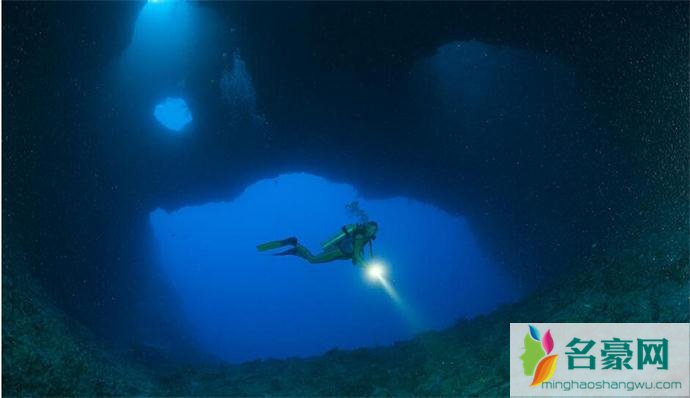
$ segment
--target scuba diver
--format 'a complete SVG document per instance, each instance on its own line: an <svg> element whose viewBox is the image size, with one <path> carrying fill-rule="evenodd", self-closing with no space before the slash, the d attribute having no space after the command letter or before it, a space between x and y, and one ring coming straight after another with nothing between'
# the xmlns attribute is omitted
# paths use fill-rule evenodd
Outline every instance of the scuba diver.
<svg viewBox="0 0 690 398"><path fill-rule="evenodd" d="M360 224L349 224L342 227L341 232L321 244L323 252L317 255L312 254L309 249L299 243L296 237L292 237L281 240L264 243L257 246L258 251L266 251L290 245L294 247L274 255L293 255L303 258L313 264L325 263L337 260L351 259L353 264L357 266L364 267L364 247L368 242L370 250L370 256L373 256L372 242L376 237L378 226L376 222L371 221Z"/></svg>

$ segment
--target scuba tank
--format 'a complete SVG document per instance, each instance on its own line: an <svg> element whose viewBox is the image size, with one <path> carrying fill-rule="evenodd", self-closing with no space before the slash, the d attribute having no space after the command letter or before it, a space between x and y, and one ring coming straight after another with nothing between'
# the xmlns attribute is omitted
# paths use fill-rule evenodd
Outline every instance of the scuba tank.
<svg viewBox="0 0 690 398"><path fill-rule="evenodd" d="M323 250L325 250L339 242L348 235L352 234L357 228L357 224L349 224L342 227L340 232L322 243L321 246Z"/></svg>

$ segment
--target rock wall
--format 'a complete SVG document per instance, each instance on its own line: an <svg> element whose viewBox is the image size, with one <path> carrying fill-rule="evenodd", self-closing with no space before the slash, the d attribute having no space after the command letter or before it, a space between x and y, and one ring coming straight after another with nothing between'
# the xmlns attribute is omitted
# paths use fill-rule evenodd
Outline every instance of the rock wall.
<svg viewBox="0 0 690 398"><path fill-rule="evenodd" d="M172 209L188 204L229 198L253 180L287 171L309 171L352 184L369 196L402 195L425 200L469 217L486 251L512 271L527 275L563 275L585 263L590 246L613 235L635 238L628 226L640 219L657 226L655 200L670 198L687 230L687 197L688 78L688 6L680 3L618 4L518 4L370 5L286 4L282 5L223 3L201 5L227 24L217 34L230 55L238 47L255 87L257 112L265 115L269 130L251 120L229 121L214 81L226 65L221 53L194 71L188 82L197 103L208 104L196 119L199 133L178 141L153 136L146 92L127 102L119 98L106 76L128 42L139 5L133 3L91 4L39 4L3 3L4 20L3 109L3 230L15 239L8 251L22 252L32 275L64 311L101 336L113 338L147 330L160 323L184 327L176 317L175 298L169 295L170 311L154 314L131 310L147 300L152 287L166 284L157 275L146 216L157 207ZM463 149L423 144L426 131L408 126L422 126L404 78L414 63L448 42L469 39L541 52L573 66L587 93L582 105L594 116L598 128L583 135L582 146L596 146L605 140L610 151L598 155L609 162L600 174L583 160L555 183L567 183L576 175L579 181L553 193L546 202L525 200L525 194L545 189L540 185L525 185L513 190L491 190L521 177L506 156L496 154L494 175L472 177L473 167L462 168ZM549 282L529 277L524 284L537 285Z"/></svg>

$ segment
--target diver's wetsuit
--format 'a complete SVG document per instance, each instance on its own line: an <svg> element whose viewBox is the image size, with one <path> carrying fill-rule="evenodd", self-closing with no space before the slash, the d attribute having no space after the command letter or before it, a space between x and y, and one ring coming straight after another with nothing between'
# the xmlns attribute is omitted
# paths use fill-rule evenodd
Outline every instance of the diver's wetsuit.
<svg viewBox="0 0 690 398"><path fill-rule="evenodd" d="M373 239L373 236L367 234L366 228L360 225L354 226L343 226L344 237L327 246L324 251L316 255L312 254L309 249L299 243L296 238L289 238L279 241L273 241L257 246L260 251L268 250L288 245L291 245L295 247L276 254L277 255L294 255L303 258L313 264L325 263L341 259L351 259L354 265L364 266L364 246Z"/></svg>
<svg viewBox="0 0 690 398"><path fill-rule="evenodd" d="M279 255L295 255L305 259L312 264L325 263L339 259L347 259L352 257L352 255L348 255L348 253L344 252L337 246L332 246L317 255L312 254L309 249L302 245L297 243L294 248L278 254Z"/></svg>

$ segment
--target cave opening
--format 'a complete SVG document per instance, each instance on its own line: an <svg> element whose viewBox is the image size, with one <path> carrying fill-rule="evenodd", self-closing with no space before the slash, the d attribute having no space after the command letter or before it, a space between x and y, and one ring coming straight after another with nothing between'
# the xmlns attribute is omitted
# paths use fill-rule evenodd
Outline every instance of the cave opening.
<svg viewBox="0 0 690 398"><path fill-rule="evenodd" d="M3 329L3 394L10 396L292 396L420 396L509 395L508 373L496 370L506 363L509 322L687 322L688 151L687 8L674 5L475 3L395 4L251 3L151 0L137 2L3 3L4 33L3 128ZM366 218L355 207L380 224L372 269L358 269L347 260L312 266L299 258L256 251L256 244L294 236L314 252L343 225ZM569 341L554 334L556 345Z"/></svg>
<svg viewBox="0 0 690 398"><path fill-rule="evenodd" d="M410 337L417 332L448 327L461 318L487 313L500 304L513 301L521 294L507 273L491 262L480 250L465 219L450 214L432 205L404 197L365 199L351 185L331 182L314 174L292 173L253 182L234 200L184 207L171 212L158 209L150 213L150 222L156 241L161 270L181 299L181 310L189 322L200 346L210 353L231 362L271 357L305 356L322 353L333 348L343 349L390 344ZM319 244L346 224L360 222L363 218L374 220L381 226L372 247L375 258L385 260L387 277L399 298L398 304L379 286L367 281L366 272L346 260L313 265L293 256L274 256L256 251L257 243L294 236L314 252L318 252Z"/></svg>
<svg viewBox="0 0 690 398"><path fill-rule="evenodd" d="M188 124L192 122L193 118L185 100L181 98L168 97L154 107L154 115L158 122L171 132L180 133Z"/></svg>

